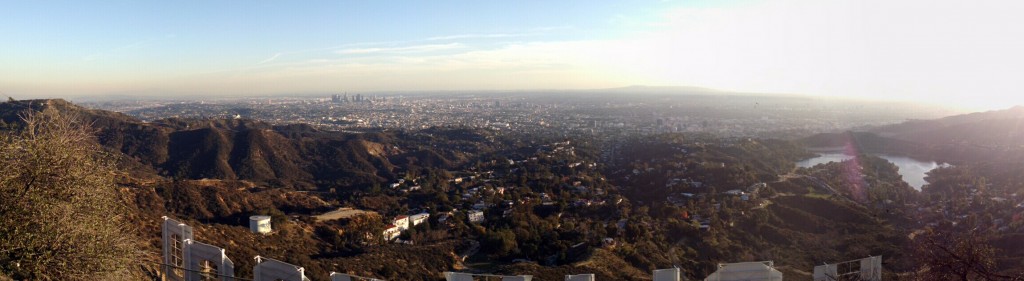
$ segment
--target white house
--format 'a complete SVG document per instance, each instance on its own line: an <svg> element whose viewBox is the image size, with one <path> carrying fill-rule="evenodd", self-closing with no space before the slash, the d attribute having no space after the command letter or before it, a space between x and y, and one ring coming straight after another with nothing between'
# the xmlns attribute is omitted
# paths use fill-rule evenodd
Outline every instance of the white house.
<svg viewBox="0 0 1024 281"><path fill-rule="evenodd" d="M410 216L409 220L411 224L410 227L418 225L422 223L426 222L430 215L429 213L423 212L425 213L421 213Z"/></svg>
<svg viewBox="0 0 1024 281"><path fill-rule="evenodd" d="M408 223L410 222L409 217L404 215L400 215L400 216L395 217L392 224L398 227L400 231L404 231L408 229L410 224Z"/></svg>
<svg viewBox="0 0 1024 281"><path fill-rule="evenodd" d="M484 212L482 211L469 211L467 214L467 218L469 222L474 223L480 223L484 221L485 219Z"/></svg>
<svg viewBox="0 0 1024 281"><path fill-rule="evenodd" d="M401 231L399 227L394 225L388 225L383 232L383 235L386 240L391 241L389 240L393 240L396 238L400 235Z"/></svg>

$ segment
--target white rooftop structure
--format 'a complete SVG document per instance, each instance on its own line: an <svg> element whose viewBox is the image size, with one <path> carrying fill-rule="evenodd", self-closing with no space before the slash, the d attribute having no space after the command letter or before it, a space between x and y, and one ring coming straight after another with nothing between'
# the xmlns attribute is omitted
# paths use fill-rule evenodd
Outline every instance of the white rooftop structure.
<svg viewBox="0 0 1024 281"><path fill-rule="evenodd" d="M772 261L764 261L760 262L749 262L739 263L719 264L719 269L707 277L704 281L782 281L783 276L781 272L775 269Z"/></svg>
<svg viewBox="0 0 1024 281"><path fill-rule="evenodd" d="M677 268L672 268L670 269L659 269L653 271L653 281L680 281L680 270Z"/></svg>
<svg viewBox="0 0 1024 281"><path fill-rule="evenodd" d="M868 258L818 266L814 267L813 278L814 281L832 281L853 279L867 281L881 281L882 269L881 256L873 256Z"/></svg>
<svg viewBox="0 0 1024 281"><path fill-rule="evenodd" d="M255 215L250 217L250 229L253 233L266 234L272 232L271 221L271 216Z"/></svg>

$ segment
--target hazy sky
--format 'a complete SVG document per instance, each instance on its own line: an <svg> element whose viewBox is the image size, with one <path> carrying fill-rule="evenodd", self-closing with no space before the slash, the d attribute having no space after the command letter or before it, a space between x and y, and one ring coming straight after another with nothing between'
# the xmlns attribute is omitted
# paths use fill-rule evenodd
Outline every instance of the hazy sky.
<svg viewBox="0 0 1024 281"><path fill-rule="evenodd" d="M874 98L916 99L982 108L1001 108L1024 103L1021 83L1024 79L1024 1L866 0L837 1L817 0L767 1L545 1L322 1L12 1L4 4L0 16L0 91L15 97L102 95L177 95L188 94L231 95L414 90L588 89L635 85L698 86L728 90Z"/></svg>

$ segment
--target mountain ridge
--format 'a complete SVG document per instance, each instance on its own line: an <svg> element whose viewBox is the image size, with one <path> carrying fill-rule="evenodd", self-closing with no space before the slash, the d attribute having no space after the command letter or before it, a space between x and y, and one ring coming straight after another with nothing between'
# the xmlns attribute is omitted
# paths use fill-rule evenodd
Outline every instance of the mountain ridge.
<svg viewBox="0 0 1024 281"><path fill-rule="evenodd" d="M94 128L96 138L103 147L126 156L124 161L137 170L141 167L149 167L148 171L136 171L183 179L200 179L247 180L308 189L338 185L349 186L366 186L387 181L396 177L396 167L391 161L407 162L409 156L427 156L430 164L455 165L457 161L427 149L414 149L407 151L398 148L398 140L393 133L377 133L357 134L323 131L301 124L275 126L262 121L243 119L195 119L167 118L148 123L124 114L108 111L88 109L63 100L31 100L0 103L0 121L17 126L26 111L38 111L51 107L62 112L76 115ZM430 131L443 132L459 139L476 133L456 130ZM446 140L447 136L443 134L439 138Z"/></svg>
<svg viewBox="0 0 1024 281"><path fill-rule="evenodd" d="M956 115L936 119L922 120L911 120L900 123L860 129L838 133L822 133L799 139L805 146L822 148L852 146L862 152L894 154L950 163L958 163L980 161L1018 161L1024 159L1024 105L1007 109Z"/></svg>

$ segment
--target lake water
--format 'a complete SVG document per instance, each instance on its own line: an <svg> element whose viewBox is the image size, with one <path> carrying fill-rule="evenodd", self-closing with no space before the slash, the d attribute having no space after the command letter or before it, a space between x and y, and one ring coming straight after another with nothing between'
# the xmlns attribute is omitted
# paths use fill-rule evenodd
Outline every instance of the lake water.
<svg viewBox="0 0 1024 281"><path fill-rule="evenodd" d="M916 160L908 157L885 155L876 155L893 163L899 167L899 172L902 176L904 181L914 188L920 190L922 186L926 184L925 177L927 172L944 165L939 163ZM797 166L805 168L820 164L831 162L840 162L854 157L841 152L831 152L829 153L820 153L819 157L812 158L797 162Z"/></svg>

